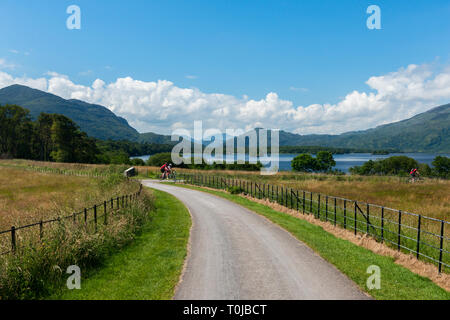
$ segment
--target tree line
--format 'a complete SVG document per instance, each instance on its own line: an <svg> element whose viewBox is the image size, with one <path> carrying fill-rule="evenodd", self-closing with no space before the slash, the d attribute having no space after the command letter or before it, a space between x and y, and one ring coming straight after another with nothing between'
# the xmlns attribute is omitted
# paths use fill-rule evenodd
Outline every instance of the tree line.
<svg viewBox="0 0 450 320"><path fill-rule="evenodd" d="M232 170L253 171L257 171L261 169L263 165L259 162L255 163L250 163L247 160L244 164L232 163L215 163L217 162L209 163L205 162L203 158L201 163L195 163L193 156L190 164L184 163L184 162L178 165L174 165L174 167L193 169L200 170ZM173 163L170 151L169 152L156 154L150 157L145 164L149 166L155 166L159 167L166 163Z"/></svg>
<svg viewBox="0 0 450 320"><path fill-rule="evenodd" d="M411 171L411 169L418 169L420 176L446 178L450 178L450 158L443 156L436 156L432 163L432 167L424 163L420 163L414 159L406 156L393 156L385 159L370 160L359 166L352 167L348 170L353 174L364 175L392 175L407 176Z"/></svg>
<svg viewBox="0 0 450 320"><path fill-rule="evenodd" d="M130 160L130 156L145 154L152 154L171 150L173 146L123 141L104 141L89 137L86 133L81 131L77 124L64 115L41 113L35 121L32 120L28 110L16 105L0 106L0 158L17 158L34 160L77 163L129 164L133 164L133 160Z"/></svg>
<svg viewBox="0 0 450 320"><path fill-rule="evenodd" d="M362 175L389 175L408 176L412 169L418 169L420 175L428 177L450 178L450 158L443 156L436 156L432 163L432 167L424 163L420 163L415 159L405 156L393 156L385 159L370 160L359 166L351 167L349 170L351 174ZM332 170L336 163L330 151L319 151L315 157L308 153L301 154L295 157L291 162L292 171L307 172L342 173L337 170Z"/></svg>

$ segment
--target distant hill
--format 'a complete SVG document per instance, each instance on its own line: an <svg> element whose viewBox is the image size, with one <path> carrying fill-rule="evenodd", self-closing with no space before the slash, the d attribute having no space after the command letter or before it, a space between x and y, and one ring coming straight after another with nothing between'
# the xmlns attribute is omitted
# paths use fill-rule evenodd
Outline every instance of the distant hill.
<svg viewBox="0 0 450 320"><path fill-rule="evenodd" d="M450 153L450 104L446 104L417 115L409 119L376 127L368 130L344 133L340 135L302 135L281 131L279 136L280 146L312 146L342 148L364 150L397 150L405 152L423 152ZM9 104L16 104L30 110L31 115L34 119L42 112L63 114L74 121L90 136L105 140L109 139L116 140L125 140L158 144L176 144L171 139L171 135L162 135L150 132L141 134L131 127L125 119L119 117L103 106L91 104L78 100L66 100L58 96L24 86L18 85L13 85L0 90L0 105ZM209 144L209 140L203 144ZM223 140L228 138L224 135Z"/></svg>
<svg viewBox="0 0 450 320"><path fill-rule="evenodd" d="M128 140L133 141L139 138L139 133L133 128L128 123L125 119L117 116L107 108L99 105L91 104L78 100L67 100L52 94L20 85L14 85L0 89L0 105L11 104L16 104L29 110L33 119L36 119L41 112L50 113L57 113L67 116L80 126L81 130L87 133L89 136L104 140L112 139L113 140Z"/></svg>
<svg viewBox="0 0 450 320"><path fill-rule="evenodd" d="M137 142L144 143L164 144L175 144L178 142L172 142L171 140L171 136L169 135L162 135L151 132L147 132L149 133L141 133L137 139Z"/></svg>
<svg viewBox="0 0 450 320"><path fill-rule="evenodd" d="M300 145L323 146L346 148L379 150L382 149L388 149L399 150L405 152L433 152L450 153L450 104L446 104L432 109L408 119L376 127L368 130L344 133L340 135L301 135L280 131L280 145Z"/></svg>

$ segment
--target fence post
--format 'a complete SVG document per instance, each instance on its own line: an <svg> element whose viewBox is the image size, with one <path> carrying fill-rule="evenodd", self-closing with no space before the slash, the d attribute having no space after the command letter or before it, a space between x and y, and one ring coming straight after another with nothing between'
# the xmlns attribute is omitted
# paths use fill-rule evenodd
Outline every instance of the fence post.
<svg viewBox="0 0 450 320"><path fill-rule="evenodd" d="M325 213L326 223L328 220L328 195L326 195L326 204Z"/></svg>
<svg viewBox="0 0 450 320"><path fill-rule="evenodd" d="M104 202L104 223L106 226L107 222L107 204L105 200Z"/></svg>
<svg viewBox="0 0 450 320"><path fill-rule="evenodd" d="M320 192L318 195L318 211L317 209L318 216L319 221L320 219Z"/></svg>
<svg viewBox="0 0 450 320"><path fill-rule="evenodd" d="M401 241L401 220L402 216L401 211L400 209L398 212L398 251L400 251Z"/></svg>
<svg viewBox="0 0 450 320"><path fill-rule="evenodd" d="M344 229L346 229L346 199L344 199Z"/></svg>
<svg viewBox="0 0 450 320"><path fill-rule="evenodd" d="M285 193L285 207L288 208L288 189L286 186Z"/></svg>
<svg viewBox="0 0 450 320"><path fill-rule="evenodd" d="M383 243L384 239L384 207L382 207L381 210L381 240Z"/></svg>
<svg viewBox="0 0 450 320"><path fill-rule="evenodd" d="M95 232L97 232L97 205L94 205L94 220Z"/></svg>
<svg viewBox="0 0 450 320"><path fill-rule="evenodd" d="M444 230L444 226L445 222L443 219L441 222L440 243L440 247L439 260L439 273L441 273L442 269L442 262L443 248Z"/></svg>
<svg viewBox="0 0 450 320"><path fill-rule="evenodd" d="M40 220L39 225L39 237L42 242L43 236L43 222L44 221ZM74 216L75 218L75 215Z"/></svg>
<svg viewBox="0 0 450 320"><path fill-rule="evenodd" d="M305 195L305 191L303 191L303 201L302 205L303 209L302 207L303 211L303 214L305 214L305 197L306 199Z"/></svg>
<svg viewBox="0 0 450 320"><path fill-rule="evenodd" d="M12 253L15 253L16 251L16 231L15 226L12 226L11 229L11 243Z"/></svg>
<svg viewBox="0 0 450 320"><path fill-rule="evenodd" d="M87 210L88 209L84 208L84 218L85 226L87 223Z"/></svg>
<svg viewBox="0 0 450 320"><path fill-rule="evenodd" d="M296 190L296 205L297 213L299 210L299 203L298 194L298 190Z"/></svg>
<svg viewBox="0 0 450 320"><path fill-rule="evenodd" d="M337 221L337 199L335 196L334 201L334 224L336 227Z"/></svg>
<svg viewBox="0 0 450 320"><path fill-rule="evenodd" d="M357 201L355 201L354 212L354 233L356 236L357 232Z"/></svg>
<svg viewBox="0 0 450 320"><path fill-rule="evenodd" d="M369 204L367 204L367 221L366 225L367 229L367 234L371 233L370 232L369 228L370 224L370 212L369 208L370 208Z"/></svg>
<svg viewBox="0 0 450 320"><path fill-rule="evenodd" d="M313 199L313 194L314 193L310 192L310 210L309 210L312 215L313 213L312 207Z"/></svg>
<svg viewBox="0 0 450 320"><path fill-rule="evenodd" d="M419 258L420 243L421 227L421 215L419 215L418 218L418 224L417 231L418 229L417 236L417 241L416 256L418 260Z"/></svg>

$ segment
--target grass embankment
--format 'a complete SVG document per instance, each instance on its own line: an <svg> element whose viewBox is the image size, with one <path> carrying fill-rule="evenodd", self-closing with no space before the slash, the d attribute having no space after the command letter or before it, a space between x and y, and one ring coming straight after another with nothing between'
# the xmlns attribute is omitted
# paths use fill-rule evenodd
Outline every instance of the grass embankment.
<svg viewBox="0 0 450 320"><path fill-rule="evenodd" d="M305 243L325 259L334 265L342 272L355 282L359 287L377 299L450 299L450 293L439 287L429 279L418 275L395 263L393 258L376 254L369 250L358 246L347 240L341 239L327 232L323 228L292 216L275 210L267 206L252 201L240 196L218 191L200 188L194 186L182 185L188 188L204 191L224 198L243 206L265 217L284 228L301 241ZM366 282L369 275L366 271L370 265L378 265L381 270L381 289L368 290Z"/></svg>
<svg viewBox="0 0 450 320"><path fill-rule="evenodd" d="M65 290L60 294L51 298L64 299L149 299L153 300L164 299L171 299L176 285L179 279L187 252L187 245L191 223L189 213L182 203L174 197L166 193L154 190L155 200L155 210L152 214L152 220L143 227L140 233L130 245L106 259L102 267L83 275L80 290Z"/></svg>

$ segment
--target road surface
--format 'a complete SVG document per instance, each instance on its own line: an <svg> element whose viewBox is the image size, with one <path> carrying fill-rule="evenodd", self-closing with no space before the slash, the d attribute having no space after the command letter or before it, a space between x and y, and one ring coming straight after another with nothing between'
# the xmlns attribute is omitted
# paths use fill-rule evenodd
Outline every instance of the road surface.
<svg viewBox="0 0 450 320"><path fill-rule="evenodd" d="M261 216L230 201L204 192L163 184L156 181L144 180L143 185L167 192L175 196L187 206L192 216L193 225L191 230L190 249L182 279L175 293L174 299L186 300L221 299L227 300L242 299L246 300L295 299L365 299L369 298L349 279L289 233Z"/></svg>

